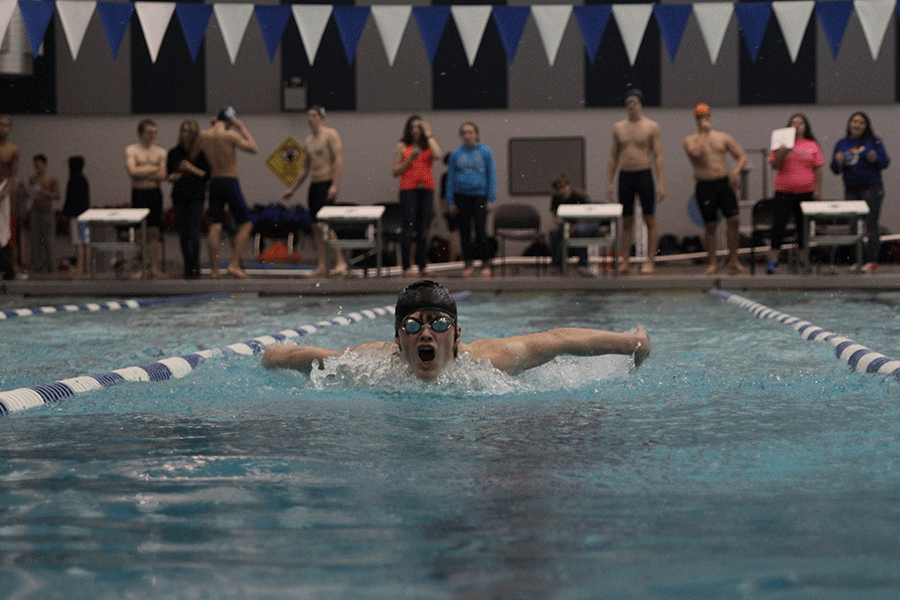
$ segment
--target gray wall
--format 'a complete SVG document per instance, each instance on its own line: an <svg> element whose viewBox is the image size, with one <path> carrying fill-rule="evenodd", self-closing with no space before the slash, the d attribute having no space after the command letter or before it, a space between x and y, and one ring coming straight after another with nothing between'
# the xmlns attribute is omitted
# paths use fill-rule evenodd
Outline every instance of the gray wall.
<svg viewBox="0 0 900 600"><path fill-rule="evenodd" d="M442 149L452 149L460 143L456 132L461 121L473 119L479 124L483 139L495 152L499 177L498 202L528 201L541 210L546 232L550 217L548 196L509 197L507 181L507 140L512 137L584 135L586 142L586 189L593 198L603 199L611 125L625 114L622 109L572 110L494 111L470 112L445 111L423 114L431 123ZM67 156L84 154L95 207L129 202L129 181L124 168L124 147L136 140L136 124L143 115L122 116L15 116L11 139L20 145L24 158L21 174L31 173L30 156L41 151L49 156L50 168L65 182ZM325 122L342 133L345 149L345 170L340 199L365 204L396 200L397 180L390 175L392 153L408 112L381 112L377 113L329 113ZM683 137L693 131L694 121L691 109L649 107L645 112L662 126L668 195L658 211L662 231L682 235L699 233L686 214L686 202L693 192L691 173L681 145ZM304 114L264 113L241 115L263 149L259 156L241 156L239 163L243 189L250 204L277 202L285 186L266 168L265 159L289 135L300 140L308 133ZM900 158L900 130L894 105L803 107L827 157L837 139L843 136L849 114L858 108L867 111L893 158ZM713 126L729 132L747 151L767 146L771 129L784 126L794 107L719 107L713 104ZM881 221L894 232L900 231L900 165L892 165L885 173L886 199ZM156 115L160 128L159 145L173 147L182 116ZM761 161L759 153L751 152L750 199L756 199L762 194ZM825 171L824 197L838 200L843 193L839 177ZM192 115L205 127L209 115ZM305 204L305 188L294 199Z"/></svg>

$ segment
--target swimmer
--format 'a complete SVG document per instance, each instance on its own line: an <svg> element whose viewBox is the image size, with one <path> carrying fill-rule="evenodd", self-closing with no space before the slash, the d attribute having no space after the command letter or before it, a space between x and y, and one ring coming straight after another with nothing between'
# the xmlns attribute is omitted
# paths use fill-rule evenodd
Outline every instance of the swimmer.
<svg viewBox="0 0 900 600"><path fill-rule="evenodd" d="M324 368L324 360L347 351L377 354L394 354L407 363L419 378L429 380L438 377L443 369L463 353L468 353L472 358L489 360L493 367L513 376L546 363L560 355L593 356L608 354L633 355L636 367L650 354L650 342L646 330L639 324L635 333L623 333L584 328L558 328L547 331L503 338L483 339L467 343L460 342L461 328L457 323L457 305L447 289L435 282L424 280L410 285L399 294L395 310L395 344L387 342L372 342L341 351L317 347L276 344L266 348L261 364L268 368L289 368L308 374L315 368Z"/></svg>

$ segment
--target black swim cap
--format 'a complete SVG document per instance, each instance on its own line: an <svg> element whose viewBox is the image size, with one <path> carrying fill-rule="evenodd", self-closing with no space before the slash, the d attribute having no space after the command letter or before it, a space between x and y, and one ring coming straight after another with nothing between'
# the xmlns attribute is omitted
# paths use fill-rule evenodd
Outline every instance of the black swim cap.
<svg viewBox="0 0 900 600"><path fill-rule="evenodd" d="M433 281L425 280L411 284L399 294L395 309L395 333L406 318L412 313L423 310L431 310L443 312L450 315L455 322L457 318L457 309L455 301L447 289L440 284Z"/></svg>
<svg viewBox="0 0 900 600"><path fill-rule="evenodd" d="M232 123L236 117L236 113L235 109L231 106L226 106L221 108L217 115L217 121L221 121L227 123Z"/></svg>

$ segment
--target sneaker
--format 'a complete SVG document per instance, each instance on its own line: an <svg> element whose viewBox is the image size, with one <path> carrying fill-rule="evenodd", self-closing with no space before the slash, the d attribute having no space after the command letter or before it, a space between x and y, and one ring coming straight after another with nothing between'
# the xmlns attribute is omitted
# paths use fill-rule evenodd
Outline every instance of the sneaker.
<svg viewBox="0 0 900 600"><path fill-rule="evenodd" d="M773 274L777 273L779 268L779 264L777 260L770 260L767 262L766 273L769 274Z"/></svg>
<svg viewBox="0 0 900 600"><path fill-rule="evenodd" d="M878 265L875 263L870 262L865 264L861 267L861 271L865 274L873 274L877 271Z"/></svg>

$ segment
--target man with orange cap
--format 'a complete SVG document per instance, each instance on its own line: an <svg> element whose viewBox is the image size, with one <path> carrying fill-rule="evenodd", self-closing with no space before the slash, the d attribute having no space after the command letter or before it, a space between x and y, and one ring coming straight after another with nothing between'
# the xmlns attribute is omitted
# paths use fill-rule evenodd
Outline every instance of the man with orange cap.
<svg viewBox="0 0 900 600"><path fill-rule="evenodd" d="M728 253L727 267L729 274L745 273L746 269L740 263L738 257L740 216L737 197L734 190L738 187L741 173L747 163L746 154L729 134L711 129L711 111L708 105L702 103L697 105L694 112L697 128L696 133L686 136L683 143L685 151L692 166L696 182L695 195L704 223L704 241L708 256L706 274L713 275L718 267L716 255L718 211L726 219L726 238ZM727 154L734 158L734 166L729 172Z"/></svg>

